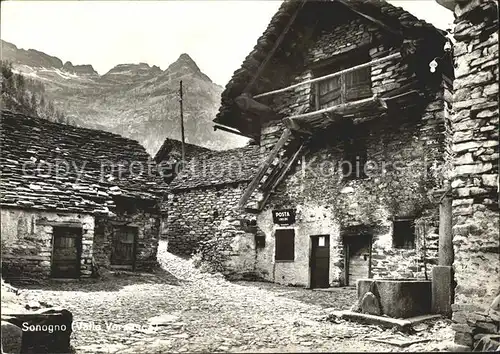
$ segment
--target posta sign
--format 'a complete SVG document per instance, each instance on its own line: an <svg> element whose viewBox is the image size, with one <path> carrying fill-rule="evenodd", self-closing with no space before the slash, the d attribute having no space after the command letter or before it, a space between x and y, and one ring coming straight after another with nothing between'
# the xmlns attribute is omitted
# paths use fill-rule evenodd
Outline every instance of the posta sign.
<svg viewBox="0 0 500 354"><path fill-rule="evenodd" d="M273 218L273 222L276 224L285 225L289 225L295 223L295 209L283 209L279 210L273 210L272 212Z"/></svg>

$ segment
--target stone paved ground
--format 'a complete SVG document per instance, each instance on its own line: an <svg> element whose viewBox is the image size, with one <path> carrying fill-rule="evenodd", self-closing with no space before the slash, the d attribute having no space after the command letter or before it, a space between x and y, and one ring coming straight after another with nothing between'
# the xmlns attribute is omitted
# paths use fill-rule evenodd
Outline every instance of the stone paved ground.
<svg viewBox="0 0 500 354"><path fill-rule="evenodd" d="M427 337L435 340L424 344L416 344L406 348L371 342L366 338L392 333L375 327L340 321L334 323L324 320L332 309L344 309L350 307L355 296L353 289L336 289L332 292L315 291L281 286L275 284L242 282L230 283L217 276L199 273L188 261L170 255L161 248L160 260L168 272L146 276L114 276L103 281L55 284L43 289L23 289L21 295L24 301L37 300L68 308L74 314L75 330L72 336L72 343L78 353L114 352L119 353L204 352L230 351L235 352L287 352L352 351L423 351L443 349L443 340L449 340L451 334L449 326L442 321L429 329L411 337ZM154 328L148 325L148 319L159 315L165 325Z"/></svg>

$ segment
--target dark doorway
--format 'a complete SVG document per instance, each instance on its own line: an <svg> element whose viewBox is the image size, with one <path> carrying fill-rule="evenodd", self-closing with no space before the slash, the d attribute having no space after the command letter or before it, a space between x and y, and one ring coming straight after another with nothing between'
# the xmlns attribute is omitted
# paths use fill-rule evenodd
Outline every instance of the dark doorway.
<svg viewBox="0 0 500 354"><path fill-rule="evenodd" d="M121 226L115 227L113 238L113 243L111 257L111 265L115 268L130 270L134 270L135 264L136 243L137 233L137 227Z"/></svg>
<svg viewBox="0 0 500 354"><path fill-rule="evenodd" d="M370 277L371 267L371 255L372 239L371 235L361 234L360 235L348 236L344 238L345 270L345 282L347 286L356 286L357 280Z"/></svg>
<svg viewBox="0 0 500 354"><path fill-rule="evenodd" d="M80 263L82 244L82 228L66 227L53 227L53 246L51 268L51 276L54 278L80 278Z"/></svg>
<svg viewBox="0 0 500 354"><path fill-rule="evenodd" d="M329 235L318 235L316 236L311 236L311 241L312 249L311 247L310 266L310 277L311 275L310 284L311 288L329 288L329 266L330 258L329 239Z"/></svg>

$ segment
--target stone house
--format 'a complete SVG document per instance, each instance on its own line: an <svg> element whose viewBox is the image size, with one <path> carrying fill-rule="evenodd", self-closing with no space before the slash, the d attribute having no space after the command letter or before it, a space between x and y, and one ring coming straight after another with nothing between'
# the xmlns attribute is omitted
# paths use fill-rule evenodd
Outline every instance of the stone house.
<svg viewBox="0 0 500 354"><path fill-rule="evenodd" d="M154 159L162 173L164 180L168 185L175 177L177 173L181 170L180 164L182 160L182 142L171 138L166 138L164 142L155 155ZM194 144L184 143L185 155L185 159L187 162L190 158L198 156L198 154L211 151L211 150Z"/></svg>
<svg viewBox="0 0 500 354"><path fill-rule="evenodd" d="M132 270L149 270L155 267L160 224L159 207L161 200L162 181L150 157L138 142L107 132L76 127L52 122L7 111L2 111L0 204L1 208L2 276L15 281L35 280L49 278L81 278L89 277L96 273L99 267Z"/></svg>
<svg viewBox="0 0 500 354"><path fill-rule="evenodd" d="M221 241L221 230L232 226L235 232L231 233L231 237L246 231L239 229L243 214L238 210L238 202L244 190L256 172L262 160L262 155L258 146L247 146L246 147L222 151L207 151L198 153L189 159L186 165L168 186L168 200L164 205L168 213L167 220L162 229L162 237L168 239L168 251L180 255L190 255L196 252L204 241L211 240ZM233 250L232 257L241 260L245 257L244 253L245 247Z"/></svg>
<svg viewBox="0 0 500 354"><path fill-rule="evenodd" d="M235 73L222 94L221 107L214 123L238 131L259 143L267 157L240 198L239 207L255 217L253 259L253 272L258 276L274 282L312 287L355 285L357 279L370 277L401 278L430 278L432 267L438 263L438 207L432 192L443 187L440 170L445 168L445 137L453 71L451 54L443 49L447 42L446 33L383 1L285 1L240 68ZM317 79L334 73L340 73L323 79Z"/></svg>

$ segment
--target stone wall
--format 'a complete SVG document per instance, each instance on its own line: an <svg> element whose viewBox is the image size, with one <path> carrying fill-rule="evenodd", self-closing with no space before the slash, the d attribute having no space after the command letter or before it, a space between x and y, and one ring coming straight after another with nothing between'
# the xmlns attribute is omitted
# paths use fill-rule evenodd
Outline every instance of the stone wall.
<svg viewBox="0 0 500 354"><path fill-rule="evenodd" d="M100 216L96 217L96 224L94 244L94 249L95 259L99 267L110 268L111 263L112 246L115 228L124 225L137 228L135 263L134 270L143 271L152 271L157 265L156 257L159 239L160 222L160 218L157 213L146 210L139 209L132 212L118 211L114 217Z"/></svg>
<svg viewBox="0 0 500 354"><path fill-rule="evenodd" d="M243 193L246 183L239 184L214 186L174 191L168 195L167 208L168 212L167 221L164 225L166 227L161 232L162 237L167 238L169 252L180 255L192 255L198 248L200 241L209 240L218 232L219 226L226 218L231 216L238 203L240 198ZM239 221L231 219L231 222L239 223Z"/></svg>
<svg viewBox="0 0 500 354"><path fill-rule="evenodd" d="M1 212L2 266L2 276L13 281L28 281L49 278L51 273L52 239L54 226L72 226L82 228L81 277L89 277L92 273L92 259L93 253L92 246L94 238L94 217L90 215L73 213L63 213L3 208Z"/></svg>
<svg viewBox="0 0 500 354"><path fill-rule="evenodd" d="M367 148L367 159L380 169L371 170L369 178L346 181L342 179L338 167L343 158L343 147L340 142L343 132L325 132L325 136L317 137L318 144L311 145L308 152L289 177L285 179L268 201L265 210L257 216L257 227L266 235L266 248L257 251L257 269L264 278L286 284L309 285L309 235L330 234L330 285L340 285L344 283L343 275L344 259L342 237L343 230L355 226L365 226L373 236L372 272L374 277L425 277L424 258L427 265L427 275L431 274L432 265L437 264L438 238L438 225L437 206L427 197L427 192L440 183L438 177L433 171L433 166L438 166L444 143L443 128L444 105L441 94L437 94L435 100L431 102L420 112L404 116L379 118L354 128L365 132L361 137ZM278 227L272 223L271 209L297 208L297 219L294 225L296 258L294 262L274 262L274 232ZM392 245L393 217L414 217L417 222L417 241L415 250L394 249Z"/></svg>
<svg viewBox="0 0 500 354"><path fill-rule="evenodd" d="M370 44L378 32L377 28L372 24L360 19L355 19L343 24L333 23L323 29L314 43L309 49L308 56L309 62L317 62L322 60L331 58L332 56L348 52L366 45Z"/></svg>
<svg viewBox="0 0 500 354"><path fill-rule="evenodd" d="M136 249L136 270L150 270L157 265L156 258L159 236L160 217L151 211L137 210L132 213L117 209L114 218L102 215L96 216L81 214L64 213L4 208L1 212L2 258L2 274L7 280L31 282L40 279L48 279L51 275L53 228L58 226L82 228L82 248L80 273L82 278L89 277L95 274L96 266L108 268L110 264L113 225L126 225L138 228L138 237Z"/></svg>
<svg viewBox="0 0 500 354"><path fill-rule="evenodd" d="M463 1L455 9L456 18L454 33L455 40L454 53L456 67L454 87L453 106L454 113L450 117L452 162L454 167L451 177L451 183L453 194L453 221L454 267L457 285L455 289L455 300L452 306L456 343L471 347L486 333L499 332L498 317L495 322L488 314L489 306L500 291L499 226L498 192L499 188L498 175L498 124L499 120L498 105L498 10L496 1Z"/></svg>

